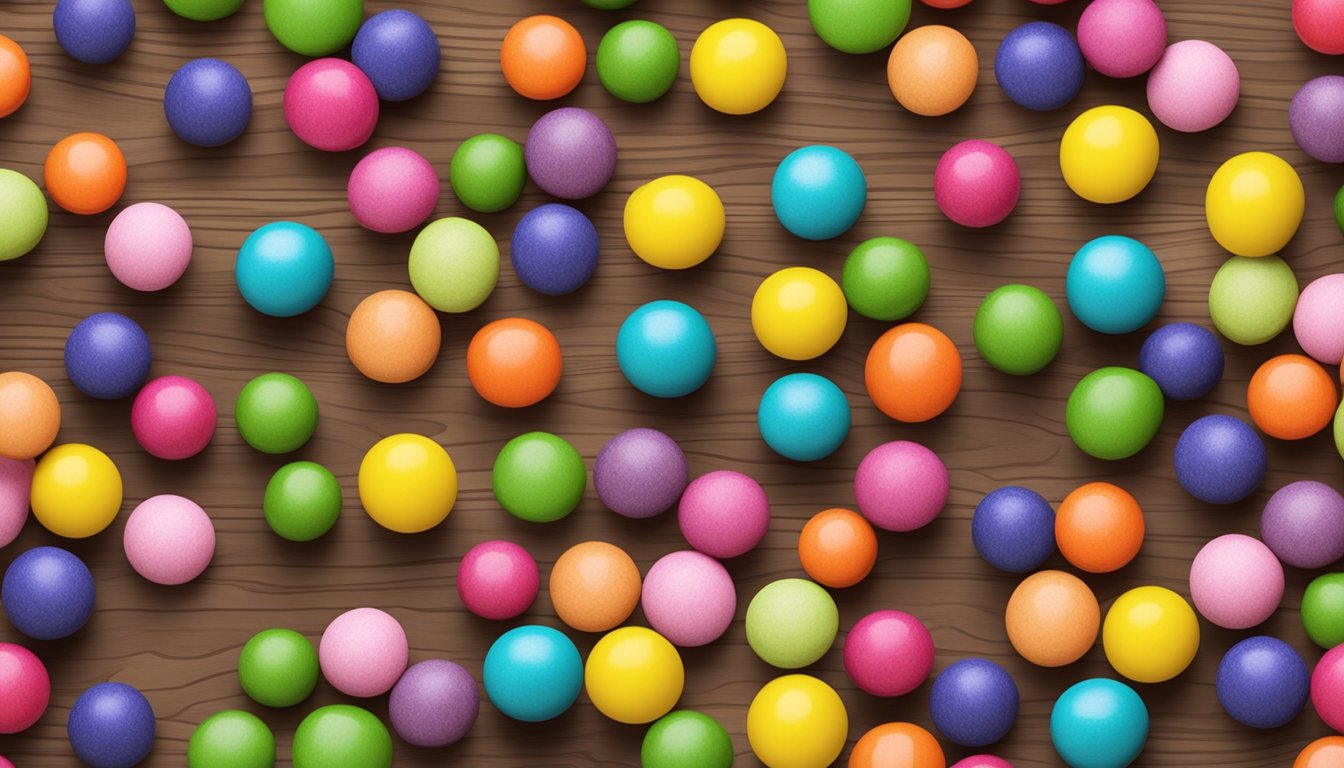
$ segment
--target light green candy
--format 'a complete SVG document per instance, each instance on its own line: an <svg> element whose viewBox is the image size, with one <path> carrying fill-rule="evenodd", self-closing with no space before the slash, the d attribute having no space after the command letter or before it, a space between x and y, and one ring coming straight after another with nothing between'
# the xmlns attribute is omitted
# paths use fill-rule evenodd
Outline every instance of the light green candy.
<svg viewBox="0 0 1344 768"><path fill-rule="evenodd" d="M498 245L488 231L474 222L460 217L451 217L434 221L421 231L412 245L408 262L410 280L416 292L429 304L439 311L457 313L470 311L485 301L496 286L500 269L500 257Z"/></svg>
<svg viewBox="0 0 1344 768"><path fill-rule="evenodd" d="M1277 254L1255 258L1233 256L1216 273L1209 290L1209 308L1211 319L1219 332L1233 342L1244 345L1262 344L1277 336L1291 321L1298 296L1298 284L1290 267Z"/></svg>
<svg viewBox="0 0 1344 768"><path fill-rule="evenodd" d="M810 665L822 657L832 646L838 629L838 610L833 599L825 589L808 580L792 578L774 581L761 589L751 601L746 616L746 632L749 645L762 660L778 668L795 669Z"/></svg>
<svg viewBox="0 0 1344 768"><path fill-rule="evenodd" d="M48 211L46 201L41 190L32 180L20 173L7 169L0 169L0 261L16 259L30 252L40 241L44 235L48 224Z"/></svg>
<svg viewBox="0 0 1344 768"><path fill-rule="evenodd" d="M1344 459L1344 404L1342 402L1335 415L1333 425L1333 431L1334 441L1338 452Z"/></svg>

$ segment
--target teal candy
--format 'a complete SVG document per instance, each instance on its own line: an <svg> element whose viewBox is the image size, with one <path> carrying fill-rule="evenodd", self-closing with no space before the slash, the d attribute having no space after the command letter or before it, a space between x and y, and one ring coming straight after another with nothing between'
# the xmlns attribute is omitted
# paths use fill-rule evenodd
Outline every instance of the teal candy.
<svg viewBox="0 0 1344 768"><path fill-rule="evenodd" d="M820 460L836 451L848 435L851 424L851 411L844 393L829 379L813 373L794 373L783 376L770 385L762 396L758 409L758 427L764 441L777 453L794 461L807 462Z"/></svg>
<svg viewBox="0 0 1344 768"><path fill-rule="evenodd" d="M1068 268L1066 286L1068 304L1074 315L1086 326L1101 333L1122 334L1137 330L1152 320L1159 310L1165 295L1165 278L1163 269L1156 255L1146 245L1129 237L1110 235L1091 240L1078 250Z"/></svg>
<svg viewBox="0 0 1344 768"><path fill-rule="evenodd" d="M610 29L602 39L597 52L596 65L599 78L606 90L618 98L631 103L647 103L657 100L673 86L680 68L680 55L676 40L666 28L652 21L632 20L621 23Z"/></svg>
<svg viewBox="0 0 1344 768"><path fill-rule="evenodd" d="M483 686L490 701L500 712L513 719L528 722L541 722L558 717L571 707L577 698L583 685L584 671L582 658L574 644L564 633L550 627L535 625L524 625L505 632L492 644L485 657L482 670Z"/></svg>
<svg viewBox="0 0 1344 768"><path fill-rule="evenodd" d="M1130 687L1118 681L1104 678L1095 678L1082 681L1065 690L1055 703L1050 716L1050 734L1056 750L1069 768L1125 768L1139 756L1146 742L1149 730L1149 715L1142 698Z"/></svg>
<svg viewBox="0 0 1344 768"><path fill-rule="evenodd" d="M263 314L276 317L292 317L311 310L325 297L332 283L334 272L334 257L326 240L314 228L295 222L281 221L264 225L253 232L239 249L235 265L235 275L238 288L246 302Z"/></svg>

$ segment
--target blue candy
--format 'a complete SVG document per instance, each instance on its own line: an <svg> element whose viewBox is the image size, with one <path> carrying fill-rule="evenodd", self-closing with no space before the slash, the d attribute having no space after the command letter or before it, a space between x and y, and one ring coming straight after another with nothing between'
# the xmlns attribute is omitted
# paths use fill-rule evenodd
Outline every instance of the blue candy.
<svg viewBox="0 0 1344 768"><path fill-rule="evenodd" d="M1190 424L1179 437L1174 454L1175 471L1178 482L1188 493L1205 502L1216 504L1230 504L1250 496L1262 482L1267 466L1267 453L1262 440L1251 427L1235 417L1215 414L1203 417Z"/></svg>
<svg viewBox="0 0 1344 768"><path fill-rule="evenodd" d="M1007 486L993 491L986 495L975 509L972 521L972 538L975 549L986 562L998 569L1015 573L1034 571L1047 561L1055 550L1055 513L1048 501L1035 491L1019 486Z"/></svg>
<svg viewBox="0 0 1344 768"><path fill-rule="evenodd" d="M929 707L933 723L948 740L965 747L980 747L1002 740L1013 727L1019 709L1019 692L1011 675L999 665L986 659L969 658L955 662L935 678L931 689Z"/></svg>
<svg viewBox="0 0 1344 768"><path fill-rule="evenodd" d="M708 380L716 360L716 343L711 327L699 312L684 303L660 299L641 306L629 315L618 332L616 348L618 366L630 383L642 392L656 397L669 398L681 397L697 390Z"/></svg>
<svg viewBox="0 0 1344 768"><path fill-rule="evenodd" d="M1106 334L1123 334L1139 329L1157 314L1165 295L1165 279L1162 267L1155 254L1144 244L1129 237L1109 235L1091 240L1078 250L1068 268L1066 279L1066 294L1071 311L1087 327Z"/></svg>
<svg viewBox="0 0 1344 768"><path fill-rule="evenodd" d="M1256 636L1242 640L1229 649L1219 664L1215 684L1218 698L1225 711L1236 721L1250 727L1266 729L1286 725L1301 712L1309 695L1310 675L1306 664L1297 651L1280 639L1267 636Z"/></svg>
<svg viewBox="0 0 1344 768"><path fill-rule="evenodd" d="M236 139L245 131L252 113L252 92L246 78L232 65L219 59L205 58L186 62L170 79L164 93L164 110L169 125L180 138L193 145L208 147L224 145Z"/></svg>
<svg viewBox="0 0 1344 768"><path fill-rule="evenodd" d="M330 248L324 238L312 228L295 222L273 222L255 230L240 248L235 267L237 285L244 299L259 312L276 317L289 317L304 313L316 306L325 296L331 285L334 272L334 259Z"/></svg>
<svg viewBox="0 0 1344 768"><path fill-rule="evenodd" d="M153 747L156 725L152 707L143 695L133 687L122 683L107 682L91 686L77 699L70 712L67 724L68 737L76 755L93 768L131 768L145 759Z"/></svg>
<svg viewBox="0 0 1344 768"><path fill-rule="evenodd" d="M758 409L758 426L763 440L780 455L796 461L816 461L828 456L838 449L847 436L851 425L850 407L843 392L830 379L811 373L795 373L783 376L770 385L763 394Z"/></svg>
<svg viewBox="0 0 1344 768"><path fill-rule="evenodd" d="M124 53L132 42L136 27L136 15L130 0L58 0L53 15L53 27L57 41L67 54L78 61L91 64L103 64L112 62Z"/></svg>
<svg viewBox="0 0 1344 768"><path fill-rule="evenodd" d="M152 362L151 344L146 332L130 318L115 312L103 312L89 316L76 325L67 338L64 350L64 361L68 377L77 389L88 396L100 399L119 399L136 393L147 378Z"/></svg>
<svg viewBox="0 0 1344 768"><path fill-rule="evenodd" d="M1070 768L1125 768L1137 758L1146 743L1149 730L1149 715L1142 698L1128 685L1112 679L1094 678L1076 683L1062 693L1055 703L1050 715L1050 733L1055 749Z"/></svg>
<svg viewBox="0 0 1344 768"><path fill-rule="evenodd" d="M483 682L486 693L493 705L508 717L525 722L539 722L556 718L570 708L577 698L582 687L584 674L582 659L573 642L563 633L553 628L537 625L524 625L505 632L492 644L485 657L483 667Z"/></svg>
<svg viewBox="0 0 1344 768"><path fill-rule="evenodd" d="M791 233L809 240L826 240L839 236L852 227L862 212L866 203L866 180L858 163L844 151L831 146L813 145L795 150L779 164L773 178L771 190L772 203L778 220Z"/></svg>
<svg viewBox="0 0 1344 768"><path fill-rule="evenodd" d="M419 16L407 10L388 10L374 15L364 22L354 39L351 52L353 63L369 77L380 99L387 101L402 101L414 98L430 87L438 73L441 55L438 39L428 24Z"/></svg>
<svg viewBox="0 0 1344 768"><path fill-rule="evenodd" d="M1166 398L1173 400L1194 400L1206 395L1220 382L1224 369L1224 355L1221 345L1213 333L1197 325L1181 322L1163 326L1154 331L1142 345L1139 355L1139 369L1158 384Z"/></svg>
<svg viewBox="0 0 1344 768"><path fill-rule="evenodd" d="M997 50L994 66L997 81L1006 95L1019 105L1037 111L1048 111L1063 107L1075 98L1083 86L1085 71L1084 59L1074 36L1061 26L1047 21L1033 21L1022 25L1008 33Z"/></svg>
<svg viewBox="0 0 1344 768"><path fill-rule="evenodd" d="M516 225L511 242L510 259L515 272L523 283L534 290L547 295L563 295L577 290L588 282L598 266L599 238L595 226L584 214L571 206L553 203L543 205L527 213Z"/></svg>
<svg viewBox="0 0 1344 768"><path fill-rule="evenodd" d="M28 550L16 557L5 572L0 590L0 601L10 622L20 633L39 640L56 640L70 636L82 628L89 618L94 607L95 589L93 578L87 566L75 555L61 548L46 546Z"/></svg>

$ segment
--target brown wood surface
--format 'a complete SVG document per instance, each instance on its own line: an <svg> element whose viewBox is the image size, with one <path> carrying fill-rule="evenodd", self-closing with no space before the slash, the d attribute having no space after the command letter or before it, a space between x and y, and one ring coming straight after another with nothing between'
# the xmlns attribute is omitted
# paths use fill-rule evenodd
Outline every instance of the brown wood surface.
<svg viewBox="0 0 1344 768"><path fill-rule="evenodd" d="M85 129L104 132L120 142L131 167L125 202L160 201L176 207L193 227L195 258L184 280L160 295L139 295L116 283L101 258L102 234L114 214L76 217L54 209L48 234L34 253L0 266L0 369L28 370L52 382L65 410L60 442L88 442L107 451L121 467L127 492L122 517L91 540L61 541L32 521L0 561L38 544L60 544L86 558L100 590L91 622L71 639L50 643L23 642L5 622L0 639L30 643L47 662L55 685L50 709L26 734L0 737L0 751L22 768L68 766L75 762L64 736L67 713L85 687L106 679L137 685L153 702L159 736L147 766L180 766L192 728L223 707L258 712L274 728L286 766L293 729L308 710L343 698L325 684L303 705L283 712L259 708L241 693L234 669L240 647L254 631L287 625L315 638L338 612L370 604L390 611L407 627L415 660L456 659L478 676L485 649L508 625L466 613L455 593L455 567L471 545L498 536L522 542L548 567L565 547L595 537L627 547L641 567L684 545L673 515L632 522L603 509L590 488L579 510L561 523L525 524L504 513L492 499L488 474L498 448L518 432L547 429L573 440L589 462L606 439L626 427L660 427L680 440L695 475L725 467L745 471L763 482L772 503L772 524L764 545L728 564L739 590L738 620L710 647L685 651L687 683L681 706L713 713L732 733L740 765L756 765L745 736L746 707L759 686L777 674L745 645L742 615L751 596L770 579L803 575L794 553L803 521L823 507L852 505L856 462L875 444L913 438L932 446L951 468L953 491L946 510L928 529L881 536L878 566L866 583L838 592L842 635L810 671L840 689L850 713L850 743L870 727L893 719L928 724L928 685L898 700L874 699L849 684L840 662L843 631L866 612L898 607L920 616L932 628L939 670L965 656L989 656L1014 674L1023 695L1021 714L1011 735L992 749L1022 768L1059 765L1046 729L1052 700L1070 683L1112 673L1098 644L1081 662L1056 671L1035 668L1016 655L1004 636L1002 613L1016 578L992 570L972 550L968 520L978 499L998 485L1026 484L1056 503L1071 489L1093 479L1128 487L1144 505L1149 533L1138 560L1117 574L1087 578L1105 607L1123 590L1146 583L1187 591L1188 562L1210 537L1233 531L1257 533L1260 509L1273 489L1304 477L1338 483L1340 459L1326 434L1294 444L1269 440L1271 470L1260 492L1235 506L1213 507L1190 498L1176 484L1170 464L1175 438L1186 423L1212 411L1245 415L1245 384L1259 361L1297 348L1289 333L1259 348L1226 343L1227 372L1217 390L1202 402L1169 404L1162 431L1137 457L1112 463L1088 459L1065 436L1062 411L1070 387L1089 369L1134 364L1144 333L1108 338L1081 327L1066 311L1066 341L1059 358L1043 374L1017 379L993 371L976 354L969 333L974 309L990 289L1007 282L1032 282L1064 305L1063 278L1071 253L1087 239L1109 233L1134 235L1154 247L1167 270L1167 299L1158 320L1208 324L1207 287L1225 256L1203 225L1203 188L1220 161L1252 149L1286 156L1308 186L1306 221L1284 254L1302 284L1337 268L1342 238L1329 213L1341 171L1311 161L1293 144L1286 124L1287 101L1310 76L1339 71L1340 61L1312 53L1292 33L1287 0L1164 0L1171 40L1205 38L1228 50L1242 74L1239 108L1222 127L1190 137L1159 127L1163 158L1154 182L1135 201L1100 207L1078 199L1061 183L1056 148L1064 126L1083 109L1106 102L1146 110L1142 80L1111 81L1090 71L1083 92L1068 108L1034 114L1009 102L994 84L993 52L1007 30L1030 19L1052 19L1072 29L1084 5L1038 6L1024 0L980 0L946 12L916 4L911 24L950 23L973 40L981 59L981 83L969 103L949 118L929 119L903 112L885 86L885 55L848 56L829 49L811 32L803 1L641 0L631 11L598 13L575 0L402 3L431 22L444 47L441 74L429 94L405 104L386 104L374 138L364 150L324 155L301 144L285 126L280 97L288 75L303 62L265 31L259 0L229 19L200 25L172 15L156 0L136 0L139 29L130 53L108 66L81 65L64 56L51 33L52 1L0 2L0 31L23 44L32 59L34 83L30 102L0 124L0 163L39 179L46 151L62 136ZM563 103L600 113L616 131L620 154L616 177L603 193L579 204L600 227L603 253L596 279L562 299L531 292L505 266L499 288L479 311L442 317L444 344L436 367L410 386L382 386L363 379L348 363L342 342L346 317L363 296L382 288L407 287L406 258L412 235L383 236L359 228L345 204L345 178L362 151L402 143L427 155L445 180L436 217L467 213L499 238L503 248L521 213L545 200L533 186L511 211L472 215L457 202L445 182L455 146L472 134L494 130L521 140L538 115ZM965 384L956 405L931 424L899 425L877 412L863 391L861 361L884 325L853 315L840 345L823 358L803 365L769 356L752 337L747 311L754 288L767 273L788 265L812 265L838 277L843 255L871 236L898 235L921 245L934 269L929 300L914 318L932 323L953 337L965 361ZM147 329L154 344L153 372L199 378L216 397L220 431L205 454L181 464L153 460L137 446L129 430L129 401L95 402L72 389L61 365L63 340L77 320L100 309L127 312ZM1202 624L1202 646L1195 664L1174 682L1140 686L1154 722L1140 766L1286 766L1307 742L1328 732L1309 707L1290 726L1262 733L1235 725L1218 707L1212 679L1220 656L1234 641L1258 631L1291 641L1314 664L1321 651L1308 643L1296 613L1304 585L1315 575L1291 569L1281 610L1262 628L1242 633ZM588 41L590 60L604 29L624 18L650 18L670 27L682 47L683 71L672 93L653 105L628 105L608 96L591 67L579 89L560 103L527 102L506 87L497 65L505 29L524 14L547 11L570 18ZM270 533L259 510L265 479L287 459L260 455L242 442L231 423L234 397L250 377L271 369L307 380L321 403L318 435L295 456L325 463L342 479L344 515L331 535L310 544L290 544ZM583 698L561 719L537 726L508 721L487 703L469 737L445 751L396 745L397 766L635 766L644 729L608 722ZM360 510L354 476L362 453L380 437L398 431L424 432L447 447L461 471L461 501L444 525L410 537L380 529ZM672 402L643 396L625 382L614 363L618 323L634 306L659 297L683 299L700 308L713 323L721 356L709 385ZM658 271L635 259L621 233L621 209L635 186L663 173L692 173L716 187L728 208L728 237L706 264L685 272ZM760 19L781 33L789 52L789 80L775 105L752 117L727 117L708 110L693 94L684 64L695 36L714 19L738 15ZM274 219L305 221L332 243L337 259L336 284L321 306L307 315L283 321L260 316L241 300L232 279L235 250L253 228ZM831 243L804 242L784 232L769 208L769 182L776 164L792 147L830 142L850 152L864 165L870 200L859 225ZM565 378L548 402L517 412L486 406L468 387L464 348L476 328L499 316L526 315L554 329L565 352ZM775 376L812 369L834 378L854 406L854 429L839 453L812 466L783 461L760 442L753 418L759 394ZM159 493L179 493L199 501L216 521L220 545L211 567L194 584L157 587L135 575L119 545L125 516L142 499ZM256 109L247 134L218 150L189 147L170 134L160 97L166 80L183 61L219 55L238 66L253 85ZM968 231L944 219L932 202L932 170L942 150L964 138L989 138L1015 154L1023 174L1022 201L1008 222L987 231ZM558 624L545 593L519 622ZM597 637L570 632L585 653ZM386 715L385 697L363 703Z"/></svg>

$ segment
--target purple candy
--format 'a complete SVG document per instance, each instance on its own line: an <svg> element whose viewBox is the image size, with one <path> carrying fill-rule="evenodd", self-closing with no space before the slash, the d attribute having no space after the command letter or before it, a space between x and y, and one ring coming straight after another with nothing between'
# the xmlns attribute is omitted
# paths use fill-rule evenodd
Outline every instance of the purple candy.
<svg viewBox="0 0 1344 768"><path fill-rule="evenodd" d="M578 108L567 107L554 110L544 115L534 123L526 138L525 161L529 176L547 193L562 199L582 199L596 194L610 181L616 164L617 148L612 132L603 120L591 112Z"/></svg>
<svg viewBox="0 0 1344 768"><path fill-rule="evenodd" d="M1273 494L1266 504L1261 521L1261 537L1278 558L1286 564L1303 569L1316 569L1325 567L1344 557L1344 496L1326 484L1314 481L1298 481L1285 486Z"/></svg>
<svg viewBox="0 0 1344 768"><path fill-rule="evenodd" d="M469 672L460 665L444 660L427 660L409 667L391 691L389 702L389 716L394 729L401 738L412 745L422 747L441 747L450 745L463 738L476 721L479 709L479 695L476 682Z"/></svg>
<svg viewBox="0 0 1344 768"><path fill-rule="evenodd" d="M1289 109L1289 125L1294 140L1305 153L1318 161L1330 163L1344 162L1344 76L1326 75L1312 79L1302 86L1292 100Z"/></svg>
<svg viewBox="0 0 1344 768"><path fill-rule="evenodd" d="M623 516L636 519L653 517L669 509L677 503L689 481L689 469L687 459L676 442L661 431L645 428L635 428L623 432L610 439L599 452L594 464L593 481L599 499L609 508Z"/></svg>

